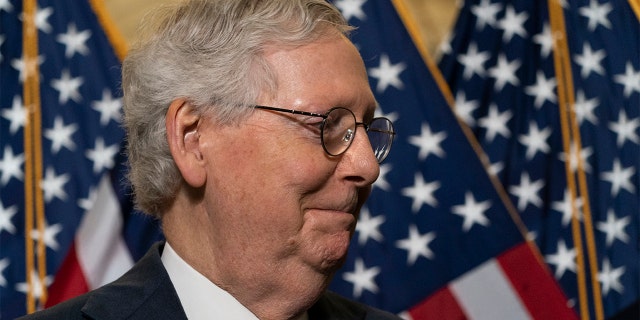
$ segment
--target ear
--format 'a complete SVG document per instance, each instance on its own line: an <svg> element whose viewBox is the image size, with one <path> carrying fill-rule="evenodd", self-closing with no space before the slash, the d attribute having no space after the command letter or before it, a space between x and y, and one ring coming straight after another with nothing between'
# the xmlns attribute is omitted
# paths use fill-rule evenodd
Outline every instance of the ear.
<svg viewBox="0 0 640 320"><path fill-rule="evenodd" d="M203 186L206 181L206 171L204 166L204 162L200 148L200 136L198 130L200 122L202 119L191 104L183 99L177 99L171 103L166 114L165 123L169 148L173 158L184 180L191 186L197 188Z"/></svg>

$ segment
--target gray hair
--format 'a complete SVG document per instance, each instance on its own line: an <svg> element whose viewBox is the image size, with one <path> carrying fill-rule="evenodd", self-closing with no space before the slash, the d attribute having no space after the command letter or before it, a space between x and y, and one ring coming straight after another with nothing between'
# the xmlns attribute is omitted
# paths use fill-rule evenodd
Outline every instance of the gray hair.
<svg viewBox="0 0 640 320"><path fill-rule="evenodd" d="M127 149L130 168L129 179L134 190L136 206L143 211L160 218L184 182L169 151L165 126L165 117L168 107L175 99L184 98L202 115L206 114L225 124L237 121L247 116L261 91L274 95L277 88L277 80L261 53L268 46L293 46L311 43L332 29L345 34L351 29L336 9L322 0L191 0L175 6L161 8L151 17L154 24L144 26L147 36L130 50L123 63L124 123L127 133Z"/></svg>

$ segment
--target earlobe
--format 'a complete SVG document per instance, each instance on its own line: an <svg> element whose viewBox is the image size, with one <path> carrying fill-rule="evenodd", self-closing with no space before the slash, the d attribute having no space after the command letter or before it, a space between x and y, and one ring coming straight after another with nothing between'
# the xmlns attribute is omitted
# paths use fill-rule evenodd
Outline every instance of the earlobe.
<svg viewBox="0 0 640 320"><path fill-rule="evenodd" d="M203 186L206 181L206 174L203 156L201 151L200 136L198 132L199 123L202 119L195 109L188 101L181 99L177 99L171 103L166 114L165 123L169 148L173 158L184 180L191 186L197 188Z"/></svg>

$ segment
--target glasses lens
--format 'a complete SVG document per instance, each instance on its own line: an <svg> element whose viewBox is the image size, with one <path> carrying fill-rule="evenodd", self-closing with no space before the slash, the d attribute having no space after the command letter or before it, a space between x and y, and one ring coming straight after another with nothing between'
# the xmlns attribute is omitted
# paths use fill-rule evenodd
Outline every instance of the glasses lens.
<svg viewBox="0 0 640 320"><path fill-rule="evenodd" d="M381 163L387 156L390 150L393 139L393 126L390 120L386 118L374 118L369 127L368 133L368 137L372 146L374 153L379 163Z"/></svg>
<svg viewBox="0 0 640 320"><path fill-rule="evenodd" d="M342 108L334 108L327 114L327 118L325 119L322 131L322 142L326 152L329 154L334 156L342 154L350 145L354 139L356 127L356 122L355 117L350 110Z"/></svg>

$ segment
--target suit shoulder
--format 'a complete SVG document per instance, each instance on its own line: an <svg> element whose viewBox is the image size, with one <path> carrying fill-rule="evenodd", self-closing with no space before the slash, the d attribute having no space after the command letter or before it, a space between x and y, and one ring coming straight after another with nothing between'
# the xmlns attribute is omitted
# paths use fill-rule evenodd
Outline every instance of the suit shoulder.
<svg viewBox="0 0 640 320"><path fill-rule="evenodd" d="M79 296L63 302L46 309L18 318L18 320L33 320L56 319L66 320L85 319L81 311L82 308L85 304L88 298L89 294L85 294L80 296Z"/></svg>
<svg viewBox="0 0 640 320"><path fill-rule="evenodd" d="M393 314L346 298L332 292L326 292L319 300L309 311L310 319L354 319L377 320L401 320L401 318Z"/></svg>

